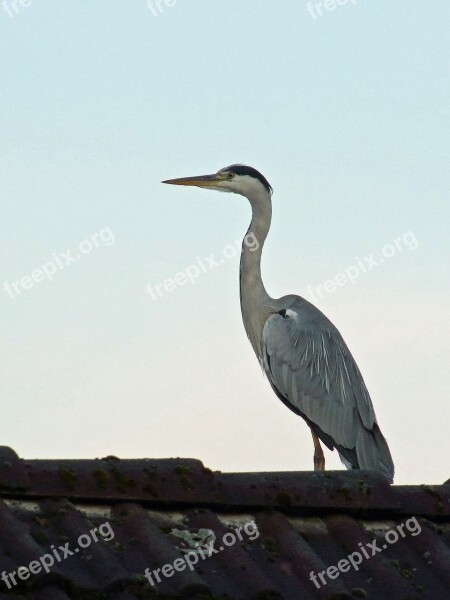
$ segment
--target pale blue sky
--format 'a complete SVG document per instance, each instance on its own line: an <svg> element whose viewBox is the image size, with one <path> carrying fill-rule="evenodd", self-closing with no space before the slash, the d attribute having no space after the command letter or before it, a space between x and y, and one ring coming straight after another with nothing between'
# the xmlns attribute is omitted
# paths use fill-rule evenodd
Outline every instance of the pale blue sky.
<svg viewBox="0 0 450 600"><path fill-rule="evenodd" d="M315 302L339 327L361 368L397 465L397 483L441 483L448 478L449 366L449 72L448 0L426 2L357 0L312 18L305 2L179 0L155 17L144 0L98 0L89 3L34 0L15 14L9 0L0 9L1 78L0 117L1 342L0 346L2 418L0 442L26 457L179 456L200 458L210 468L226 470L300 470L312 467L312 445L308 428L276 399L261 372L242 328L239 306L237 256L153 301L146 290L214 253L217 257L245 233L251 213L244 199L237 196L160 185L161 179L212 172L235 161L250 164L264 173L275 188L273 225L263 256L263 275L271 295L307 294L307 285L321 285L371 253L380 258L383 247L411 231L418 246L410 249L405 244L387 261ZM10 293L4 288L57 259L52 282L45 278ZM96 233L97 247L87 244L85 254L78 252L80 243ZM326 454L329 468L342 468L337 456ZM65 265L62 255L68 251L83 258Z"/></svg>

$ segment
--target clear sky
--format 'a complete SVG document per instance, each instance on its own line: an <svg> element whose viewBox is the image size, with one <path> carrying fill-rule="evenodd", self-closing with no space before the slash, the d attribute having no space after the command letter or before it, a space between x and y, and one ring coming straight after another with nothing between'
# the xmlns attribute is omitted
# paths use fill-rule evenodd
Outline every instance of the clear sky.
<svg viewBox="0 0 450 600"><path fill-rule="evenodd" d="M244 162L262 171L274 187L272 228L263 254L263 275L268 293L276 297L289 293L304 294L333 320L350 346L368 385L382 430L389 442L396 465L396 483L443 483L448 477L450 403L449 166L449 1L353 0L337 5L295 0L162 1L98 0L94 2L9 0L0 5L0 119L1 341L0 346L1 444L13 447L22 457L195 457L214 470L311 470L313 449L309 428L274 396L244 335L239 306L237 241L245 234L251 214L247 201L236 195L160 185L162 179L213 172L231 163ZM328 468L343 468L335 452L326 454Z"/></svg>

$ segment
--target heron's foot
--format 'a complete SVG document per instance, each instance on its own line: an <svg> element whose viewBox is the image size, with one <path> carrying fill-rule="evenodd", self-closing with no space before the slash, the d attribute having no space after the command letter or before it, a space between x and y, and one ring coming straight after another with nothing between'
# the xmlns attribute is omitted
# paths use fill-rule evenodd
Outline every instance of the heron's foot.
<svg viewBox="0 0 450 600"><path fill-rule="evenodd" d="M325 459L322 447L321 446L320 441L316 434L311 430L314 446L314 471L325 471Z"/></svg>
<svg viewBox="0 0 450 600"><path fill-rule="evenodd" d="M325 469L325 458L322 451L322 453L314 453L314 471L324 471Z"/></svg>

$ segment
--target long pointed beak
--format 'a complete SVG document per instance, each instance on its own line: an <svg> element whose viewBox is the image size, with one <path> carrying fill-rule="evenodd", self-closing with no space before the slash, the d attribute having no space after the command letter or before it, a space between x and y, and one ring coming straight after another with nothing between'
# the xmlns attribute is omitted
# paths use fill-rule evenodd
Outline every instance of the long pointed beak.
<svg viewBox="0 0 450 600"><path fill-rule="evenodd" d="M216 174L210 175L197 176L181 178L173 179L162 181L162 183L176 185L192 186L205 187L214 187L220 180Z"/></svg>

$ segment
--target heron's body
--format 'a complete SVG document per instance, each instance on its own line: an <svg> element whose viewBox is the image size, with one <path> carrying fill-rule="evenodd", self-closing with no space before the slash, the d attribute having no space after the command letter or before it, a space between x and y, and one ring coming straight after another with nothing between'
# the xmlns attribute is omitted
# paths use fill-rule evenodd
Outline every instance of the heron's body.
<svg viewBox="0 0 450 600"><path fill-rule="evenodd" d="M267 294L261 276L261 253L271 224L271 188L266 179L255 169L241 165L232 165L211 176L170 180L166 183L213 188L236 192L248 198L252 208L252 221L243 242L240 269L240 290L242 315L246 333L275 393L291 410L303 418L311 429L316 449L315 459L324 467L324 461L319 439L331 450L336 448L347 469L370 469L380 471L392 482L394 473L394 467L388 446L378 426L370 397L358 367L338 330L320 310L300 296L290 295L275 300ZM249 239L257 242L249 245Z"/></svg>

